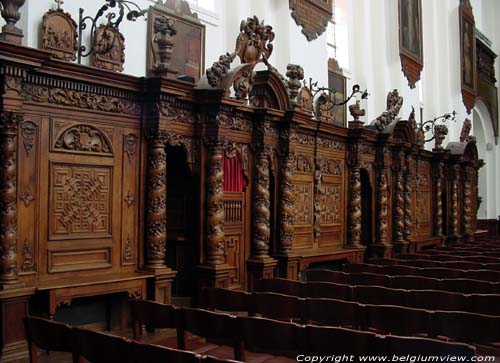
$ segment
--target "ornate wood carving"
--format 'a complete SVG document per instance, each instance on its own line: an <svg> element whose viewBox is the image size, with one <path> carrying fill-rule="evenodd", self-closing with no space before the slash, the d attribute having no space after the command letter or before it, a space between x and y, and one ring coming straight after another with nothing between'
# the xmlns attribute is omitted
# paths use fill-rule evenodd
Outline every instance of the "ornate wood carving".
<svg viewBox="0 0 500 363"><path fill-rule="evenodd" d="M23 202L26 208L27 207L29 206L31 202L35 200L35 198L31 193L27 187L25 187L24 190L23 194L19 197Z"/></svg>
<svg viewBox="0 0 500 363"><path fill-rule="evenodd" d="M281 243L279 247L279 252L283 254L287 254L291 251L294 234L294 217L296 212L295 209L295 192L293 182L293 173L294 155L289 153L281 157L281 182L280 189L281 193L280 208L280 239Z"/></svg>
<svg viewBox="0 0 500 363"><path fill-rule="evenodd" d="M472 177L470 167L464 167L462 171L463 179L463 197L462 220L463 225L462 227L463 231L463 235L471 236L472 232Z"/></svg>
<svg viewBox="0 0 500 363"><path fill-rule="evenodd" d="M112 146L110 140L102 131L91 125L82 125L84 124L71 127L66 130L59 136L54 145L55 149L63 149L82 152L112 154Z"/></svg>
<svg viewBox="0 0 500 363"><path fill-rule="evenodd" d="M312 113L313 107L313 96L311 91L307 85L306 86L306 82L304 79L303 84L303 85L299 92L297 99L297 106L303 110L304 111Z"/></svg>
<svg viewBox="0 0 500 363"><path fill-rule="evenodd" d="M133 204L135 203L135 199L133 195L131 194L130 189L127 194L124 198L124 200L127 204L129 207Z"/></svg>
<svg viewBox="0 0 500 363"><path fill-rule="evenodd" d="M269 159L271 150L265 148L257 154L255 169L256 168L254 184L254 202L253 231L253 257L258 258L264 258L268 257L270 233L270 199L269 184L270 180L269 171L270 166Z"/></svg>
<svg viewBox="0 0 500 363"><path fill-rule="evenodd" d="M308 41L314 40L324 32L333 14L332 5L332 0L290 0L289 3L291 14L297 25L302 26L302 32L306 37Z"/></svg>
<svg viewBox="0 0 500 363"><path fill-rule="evenodd" d="M403 184L404 192L403 190L404 204L404 213L405 211L404 220L404 237L405 241L411 243L412 239L412 231L413 225L412 206L412 183L413 175L411 165L411 155L407 153L405 163L405 170L403 173Z"/></svg>
<svg viewBox="0 0 500 363"><path fill-rule="evenodd" d="M361 189L360 166L359 162L353 160L350 170L350 196L349 219L349 225L350 245L357 246L361 245L361 220L362 215L361 206Z"/></svg>
<svg viewBox="0 0 500 363"><path fill-rule="evenodd" d="M377 182L377 216L378 214L377 223L377 242L382 244L388 242L387 238L388 234L388 189L387 170L383 169L378 171Z"/></svg>
<svg viewBox="0 0 500 363"><path fill-rule="evenodd" d="M123 261L125 264L132 263L134 260L134 244L131 239L129 234L126 240L123 252Z"/></svg>
<svg viewBox="0 0 500 363"><path fill-rule="evenodd" d="M134 134L129 134L125 136L125 151L127 154L130 163L132 161L135 156L137 147L137 136Z"/></svg>
<svg viewBox="0 0 500 363"><path fill-rule="evenodd" d="M0 285L15 283L17 280L17 222L18 215L17 204L17 140L16 142L18 125L22 122L22 115L5 112L1 114L0 125L0 165L2 165L0 179L0 205L1 209L0 232Z"/></svg>
<svg viewBox="0 0 500 363"><path fill-rule="evenodd" d="M61 8L54 10L50 10L44 14L42 22L42 40L41 49L48 51L56 58L68 61L72 61L76 60L77 42L77 25L69 13L64 12Z"/></svg>
<svg viewBox="0 0 500 363"><path fill-rule="evenodd" d="M26 154L27 157L29 157L30 152L33 147L34 144L37 131L37 125L30 121L26 121L21 124L22 135L23 139L23 144Z"/></svg>
<svg viewBox="0 0 500 363"><path fill-rule="evenodd" d="M317 143L319 147L322 147L327 148L332 150L345 151L346 149L346 143L335 140L321 137L317 137Z"/></svg>
<svg viewBox="0 0 500 363"><path fill-rule="evenodd" d="M191 124L195 124L195 115L192 109L192 106L187 103L181 102L177 99L171 96L166 95L162 95L160 101L157 105L160 114L165 120L178 122Z"/></svg>
<svg viewBox="0 0 500 363"><path fill-rule="evenodd" d="M404 218L404 209L405 205L404 194L404 183L403 179L405 159L404 153L402 150L398 150L398 151L394 153L394 165L393 169L394 181L394 209L393 211L394 215L393 219L394 221L393 228L394 232L393 237L393 242L398 244L404 243L404 231L405 227Z"/></svg>
<svg viewBox="0 0 500 363"><path fill-rule="evenodd" d="M119 30L110 25L101 24L96 30L93 37L94 45L93 43L92 65L101 68L114 71L122 72L125 59L124 45L125 39Z"/></svg>
<svg viewBox="0 0 500 363"><path fill-rule="evenodd" d="M470 132L472 127L472 123L470 119L466 118L462 126L460 137L460 142L468 142L470 139Z"/></svg>
<svg viewBox="0 0 500 363"><path fill-rule="evenodd" d="M340 223L342 219L341 211L343 210L342 206L342 202L341 193L342 186L338 184L325 184L322 188L322 193L318 195L319 199L319 206L320 213L318 227L322 224Z"/></svg>
<svg viewBox="0 0 500 363"><path fill-rule="evenodd" d="M146 246L145 267L149 269L157 269L166 267L165 262L167 230L166 225L166 200L167 196L166 169L166 155L165 136L156 134L150 139L150 148L148 157L147 196L146 223L145 222L146 238Z"/></svg>
<svg viewBox="0 0 500 363"><path fill-rule="evenodd" d="M51 169L51 187L50 191L51 197L49 220L50 226L49 231L50 235L71 238L75 234L79 236L100 234L111 235L111 206L112 184L111 177L112 173L110 167L91 166L74 164L70 165L53 163Z"/></svg>
<svg viewBox="0 0 500 363"><path fill-rule="evenodd" d="M175 28L175 21L173 18L165 16L155 16L153 24L153 30L154 32L151 45L153 57L153 70L158 73L165 73L170 67L170 62L172 55L175 42L175 36L177 32Z"/></svg>
<svg viewBox="0 0 500 363"><path fill-rule="evenodd" d="M314 218L313 222L314 228L313 230L315 242L318 243L319 241L320 231L321 211L321 207L320 200L322 195L324 195L325 191L322 184L322 173L320 161L316 161L315 165L314 176L314 192L312 198L313 198ZM304 199L304 204L307 209L306 202ZM296 188L300 192L300 188ZM296 197L296 200L300 198ZM304 212L308 211L306 209Z"/></svg>
<svg viewBox="0 0 500 363"><path fill-rule="evenodd" d="M288 64L287 67L286 77L289 77L286 83L287 85L288 92L292 105L297 105L297 97L299 93L299 89L301 86L301 82L304 78L304 72L303 68L299 65L293 64Z"/></svg>
<svg viewBox="0 0 500 363"><path fill-rule="evenodd" d="M228 114L229 113L222 112L217 115L216 119L219 126L223 128L251 133L253 129L252 121L246 118Z"/></svg>
<svg viewBox="0 0 500 363"><path fill-rule="evenodd" d="M313 225L313 196L312 183L306 182L304 183L295 183L294 185L295 195L294 199L295 203L295 208L294 223L299 224Z"/></svg>
<svg viewBox="0 0 500 363"><path fill-rule="evenodd" d="M382 131L390 124L395 120L402 106L403 102L403 98L399 96L400 95L396 89L388 93L387 98L387 106L385 111L371 123L376 127L378 131Z"/></svg>
<svg viewBox="0 0 500 363"><path fill-rule="evenodd" d="M31 242L27 239L25 239L23 245L23 261L22 266L21 268L22 272L31 272L35 270L34 257L33 247Z"/></svg>
<svg viewBox="0 0 500 363"><path fill-rule="evenodd" d="M127 114L138 117L141 113L141 107L139 103L135 101L119 97L89 93L84 91L75 90L61 87L48 87L40 85L27 83L23 83L23 95L26 101L41 103L47 103L88 109L93 110Z"/></svg>
<svg viewBox="0 0 500 363"><path fill-rule="evenodd" d="M214 141L209 144L207 187L207 246L206 264L216 265L224 263L224 220L225 216L224 212L224 196L223 183L224 179L223 160L223 150L222 145L218 142Z"/></svg>
<svg viewBox="0 0 500 363"><path fill-rule="evenodd" d="M450 209L451 213L450 218L451 216L450 225L450 234L453 238L459 236L459 209L458 211L459 205L459 188L460 170L460 166L457 164L452 164L451 167L451 204Z"/></svg>
<svg viewBox="0 0 500 363"><path fill-rule="evenodd" d="M444 167L444 163L440 161L436 166L435 177L435 217L434 215L435 223L435 227L434 234L439 237L443 236L443 214L442 193L443 189Z"/></svg>

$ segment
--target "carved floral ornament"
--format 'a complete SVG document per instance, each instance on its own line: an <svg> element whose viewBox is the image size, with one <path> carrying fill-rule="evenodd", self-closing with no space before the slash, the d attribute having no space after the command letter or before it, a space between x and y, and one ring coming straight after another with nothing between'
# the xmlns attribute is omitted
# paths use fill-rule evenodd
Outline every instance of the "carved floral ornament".
<svg viewBox="0 0 500 363"><path fill-rule="evenodd" d="M108 137L101 131L93 126L81 124L66 129L58 136L54 146L57 149L63 149L82 152L112 154L113 151L111 143Z"/></svg>

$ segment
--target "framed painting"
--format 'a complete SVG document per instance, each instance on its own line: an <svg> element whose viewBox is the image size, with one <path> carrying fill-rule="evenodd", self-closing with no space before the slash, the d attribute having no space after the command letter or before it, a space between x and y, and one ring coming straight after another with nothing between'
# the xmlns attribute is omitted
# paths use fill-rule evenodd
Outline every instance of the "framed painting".
<svg viewBox="0 0 500 363"><path fill-rule="evenodd" d="M423 66L422 25L421 0L399 0L399 36L400 54L402 65L402 69L404 74L408 80L410 88L414 88L416 83L420 80L420 76Z"/></svg>
<svg viewBox="0 0 500 363"><path fill-rule="evenodd" d="M177 77L196 83L202 75L204 71L205 37L205 27L198 18L196 13L192 13L186 1L168 1L164 4L159 3L150 7L148 16L147 45L147 75L152 76L157 75L155 72L155 63L158 61L154 58L158 52L156 49L158 42L155 42L155 20L159 17L167 18L172 22L175 29L175 34L173 38L173 45L171 49L171 57L169 61L169 70L177 74Z"/></svg>
<svg viewBox="0 0 500 363"><path fill-rule="evenodd" d="M475 23L471 5L468 0L461 0L459 9L460 23L460 30L461 74L461 80L463 101L468 113L470 113L474 105L477 93L476 70L476 50L475 27Z"/></svg>
<svg viewBox="0 0 500 363"><path fill-rule="evenodd" d="M343 73L337 62L333 57L328 60L328 88L332 89L336 91L335 96L335 102L336 104L340 103L344 101L346 97L346 78ZM346 104L341 106L335 106L333 109L333 124L344 127L346 126Z"/></svg>

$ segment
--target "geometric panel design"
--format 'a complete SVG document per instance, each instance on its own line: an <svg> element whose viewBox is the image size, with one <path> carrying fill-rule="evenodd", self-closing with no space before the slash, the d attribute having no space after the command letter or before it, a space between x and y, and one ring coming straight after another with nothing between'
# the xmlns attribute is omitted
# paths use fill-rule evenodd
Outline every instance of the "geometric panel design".
<svg viewBox="0 0 500 363"><path fill-rule="evenodd" d="M341 185L329 185L323 184L323 193L319 196L321 215L321 224L340 223L342 222L341 215L344 211L342 204Z"/></svg>
<svg viewBox="0 0 500 363"><path fill-rule="evenodd" d="M64 237L92 237L98 235L111 235L111 167L105 167L59 164L52 164L51 172L50 209L50 234L59 238Z"/></svg>
<svg viewBox="0 0 500 363"><path fill-rule="evenodd" d="M303 183L299 182L294 183L295 193L295 206L296 212L294 218L294 222L297 224L302 224L311 225L313 220L312 195L312 183L310 182Z"/></svg>

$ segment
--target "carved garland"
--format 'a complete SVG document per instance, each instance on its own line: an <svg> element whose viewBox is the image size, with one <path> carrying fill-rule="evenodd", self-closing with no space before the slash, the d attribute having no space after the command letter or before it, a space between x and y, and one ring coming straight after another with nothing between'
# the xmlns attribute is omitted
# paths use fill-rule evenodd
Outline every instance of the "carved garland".
<svg viewBox="0 0 500 363"><path fill-rule="evenodd" d="M130 163L133 159L135 157L137 146L137 136L134 134L129 134L125 136L125 151L127 154Z"/></svg>
<svg viewBox="0 0 500 363"><path fill-rule="evenodd" d="M439 162L437 166L436 177L436 201L435 206L436 204L435 223L435 236L443 236L443 223L442 190L442 184L444 176L444 162Z"/></svg>
<svg viewBox="0 0 500 363"><path fill-rule="evenodd" d="M26 157L28 158L31 150L33 147L37 131L37 125L34 123L30 121L26 121L21 124L22 135L23 137L23 145L26 153Z"/></svg>
<svg viewBox="0 0 500 363"><path fill-rule="evenodd" d="M471 223L472 217L471 219L472 209L472 191L471 176L471 172L469 167L465 167L463 171L463 218L462 216L463 224L463 234L468 236L472 234L471 229Z"/></svg>
<svg viewBox="0 0 500 363"><path fill-rule="evenodd" d="M395 158L398 164L394 169L394 178L395 182L394 199L394 242L399 243L404 243L404 206L405 202L404 197L403 169L404 161L404 152L400 151L396 153Z"/></svg>
<svg viewBox="0 0 500 363"><path fill-rule="evenodd" d="M377 195L378 201L378 226L377 231L378 243L382 243L382 244L387 242L388 226L388 192L387 171L383 169L379 171L378 175L377 186L378 191Z"/></svg>
<svg viewBox="0 0 500 363"><path fill-rule="evenodd" d="M452 166L451 201L451 227L450 234L454 237L459 236L458 223L459 216L458 215L458 200L459 196L458 193L460 173L460 165L456 164Z"/></svg>
<svg viewBox="0 0 500 363"><path fill-rule="evenodd" d="M412 177L411 162L411 158L408 153L406 156L405 170L403 174L404 182L403 180L404 186L403 196L404 198L404 213L405 211L404 220L404 238L407 242L411 243L412 237L411 233L412 225L412 195L411 197L412 189Z"/></svg>

